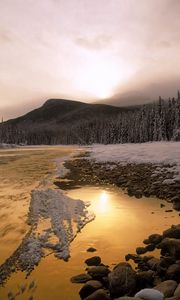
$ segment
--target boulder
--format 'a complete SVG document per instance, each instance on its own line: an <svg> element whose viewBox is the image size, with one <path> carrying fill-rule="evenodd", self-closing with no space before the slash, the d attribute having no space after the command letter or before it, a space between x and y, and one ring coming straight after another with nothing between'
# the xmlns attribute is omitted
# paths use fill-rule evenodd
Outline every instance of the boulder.
<svg viewBox="0 0 180 300"><path fill-rule="evenodd" d="M166 277L167 279L171 279L177 281L179 284L180 280L180 265L178 264L171 264L173 265L169 266L168 270L167 268Z"/></svg>
<svg viewBox="0 0 180 300"><path fill-rule="evenodd" d="M75 276L74 276L70 279L72 283L85 283L93 278L88 274L80 274Z"/></svg>
<svg viewBox="0 0 180 300"><path fill-rule="evenodd" d="M123 297L116 298L116 300L142 300L142 298L132 297L125 296Z"/></svg>
<svg viewBox="0 0 180 300"><path fill-rule="evenodd" d="M86 282L84 286L83 286L79 292L79 294L82 300L83 299L87 297L97 290L102 288L102 283L99 281L95 280L91 280L87 282Z"/></svg>
<svg viewBox="0 0 180 300"><path fill-rule="evenodd" d="M126 263L119 263L108 276L109 280L109 286L110 294L114 297L118 297L126 295L132 295L136 287L136 274L134 270L132 268L130 264Z"/></svg>
<svg viewBox="0 0 180 300"><path fill-rule="evenodd" d="M167 255L167 254L178 260L179 258L180 260L180 239L174 238L164 238L158 246L159 249L161 249L161 254L163 255Z"/></svg>
<svg viewBox="0 0 180 300"><path fill-rule="evenodd" d="M177 287L177 282L173 280L168 280L164 281L158 285L153 288L159 291L164 294L165 299L166 298L171 297L174 295L175 290Z"/></svg>
<svg viewBox="0 0 180 300"><path fill-rule="evenodd" d="M145 300L163 300L164 298L164 297L163 293L157 290L146 288L147 289L143 289L137 293L136 292L135 299L139 298Z"/></svg>
<svg viewBox="0 0 180 300"><path fill-rule="evenodd" d="M179 283L174 293L174 296L176 296L180 297L180 285Z"/></svg>
<svg viewBox="0 0 180 300"><path fill-rule="evenodd" d="M176 225L172 225L171 228L168 229L163 232L163 238L167 238L165 237L171 238L180 239L180 224Z"/></svg>
<svg viewBox="0 0 180 300"><path fill-rule="evenodd" d="M150 245L151 243L156 245L156 244L160 243L162 239L162 235L158 234L153 234L149 236L148 239Z"/></svg>
<svg viewBox="0 0 180 300"><path fill-rule="evenodd" d="M147 261L147 264L151 270L156 270L158 265L159 265L160 261L160 259L155 258L151 258L151 259Z"/></svg>
<svg viewBox="0 0 180 300"><path fill-rule="evenodd" d="M155 272L151 270L147 270L149 271L145 271L139 272L137 274L137 283L138 287L142 288L145 287L152 287L153 285L154 278Z"/></svg>
<svg viewBox="0 0 180 300"><path fill-rule="evenodd" d="M136 250L136 252L138 255L145 254L147 251L145 247L137 247Z"/></svg>
<svg viewBox="0 0 180 300"><path fill-rule="evenodd" d="M176 296L171 296L173 297L166 298L163 300L180 300L180 297Z"/></svg>
<svg viewBox="0 0 180 300"><path fill-rule="evenodd" d="M93 257L86 259L85 262L88 266L96 266L100 265L101 261L101 258L98 256L93 256Z"/></svg>
<svg viewBox="0 0 180 300"><path fill-rule="evenodd" d="M95 279L99 280L97 279L102 279L102 278L107 276L108 275L110 271L109 270L106 266L96 266L88 269L88 273L91 277L91 278Z"/></svg>
<svg viewBox="0 0 180 300"><path fill-rule="evenodd" d="M92 247L90 247L85 251L89 252L93 252L97 251L96 248Z"/></svg>
<svg viewBox="0 0 180 300"><path fill-rule="evenodd" d="M173 207L175 210L180 211L180 196L176 196L172 198Z"/></svg>
<svg viewBox="0 0 180 300"><path fill-rule="evenodd" d="M110 300L110 298L105 290L102 289L98 289L98 290L94 292L90 295L87 297L83 299L85 300Z"/></svg>
<svg viewBox="0 0 180 300"><path fill-rule="evenodd" d="M149 244L145 247L146 251L154 251L154 250L156 246L157 245L150 243L152 244Z"/></svg>

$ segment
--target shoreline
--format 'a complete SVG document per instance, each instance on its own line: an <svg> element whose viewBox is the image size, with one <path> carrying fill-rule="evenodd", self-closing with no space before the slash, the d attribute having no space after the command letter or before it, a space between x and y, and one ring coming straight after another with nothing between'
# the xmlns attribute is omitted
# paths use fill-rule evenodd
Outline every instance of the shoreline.
<svg viewBox="0 0 180 300"><path fill-rule="evenodd" d="M122 189L130 196L134 196L137 198L141 198L142 196L149 197L156 197L162 200L165 200L172 203L175 210L180 211L180 182L172 180L174 173L168 165L163 165L146 163L137 164L133 163L123 164L116 162L98 162L93 159L89 158L89 152L85 152L84 157L76 157L72 160L69 160L64 163L64 167L70 171L62 178L57 177L54 184L63 190L75 188L86 185L93 185L97 186L108 185L114 185ZM169 171L165 171L169 168Z"/></svg>

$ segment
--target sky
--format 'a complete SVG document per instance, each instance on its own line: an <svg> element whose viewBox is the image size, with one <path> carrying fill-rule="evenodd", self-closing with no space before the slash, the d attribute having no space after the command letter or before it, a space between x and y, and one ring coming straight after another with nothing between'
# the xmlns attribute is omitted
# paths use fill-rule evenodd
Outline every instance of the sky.
<svg viewBox="0 0 180 300"><path fill-rule="evenodd" d="M129 97L134 104L138 102L139 94L146 101L150 99L156 99L160 94L164 97L174 96L180 84L180 0L25 0L0 0L0 116L6 119L18 116L41 105L49 98L59 98L79 100L86 102L101 101L107 98L117 98L120 103Z"/></svg>

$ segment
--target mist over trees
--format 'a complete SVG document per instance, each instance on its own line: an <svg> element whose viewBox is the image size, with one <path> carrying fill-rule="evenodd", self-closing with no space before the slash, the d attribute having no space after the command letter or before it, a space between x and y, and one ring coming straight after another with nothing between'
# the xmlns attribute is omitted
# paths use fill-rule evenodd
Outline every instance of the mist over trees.
<svg viewBox="0 0 180 300"><path fill-rule="evenodd" d="M77 118L71 122L61 122L60 124L52 125L51 123L42 125L32 124L29 126L18 125L9 121L10 122L2 122L0 128L0 143L27 144L48 144L52 145L57 144L85 144L100 143L104 144L127 143L140 143L152 141L175 141L180 140L180 92L176 98L165 100L160 97L158 101L154 103L142 105L137 108L129 110L125 110L111 117L103 116L97 118L96 116L85 119Z"/></svg>

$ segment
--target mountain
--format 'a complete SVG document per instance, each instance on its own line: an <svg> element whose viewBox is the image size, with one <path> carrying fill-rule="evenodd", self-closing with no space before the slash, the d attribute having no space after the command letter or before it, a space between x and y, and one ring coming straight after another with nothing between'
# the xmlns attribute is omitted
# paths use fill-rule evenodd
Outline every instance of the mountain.
<svg viewBox="0 0 180 300"><path fill-rule="evenodd" d="M30 112L20 117L13 119L9 120L4 124L9 124L21 126L34 126L39 125L37 126L50 125L55 125L63 123L64 124L66 123L71 124L78 121L96 119L94 118L100 119L98 118L117 116L121 112L127 110L131 110L131 107L125 108L121 108L109 105L101 104L89 104L81 102L69 100L59 99L48 99L41 107Z"/></svg>

